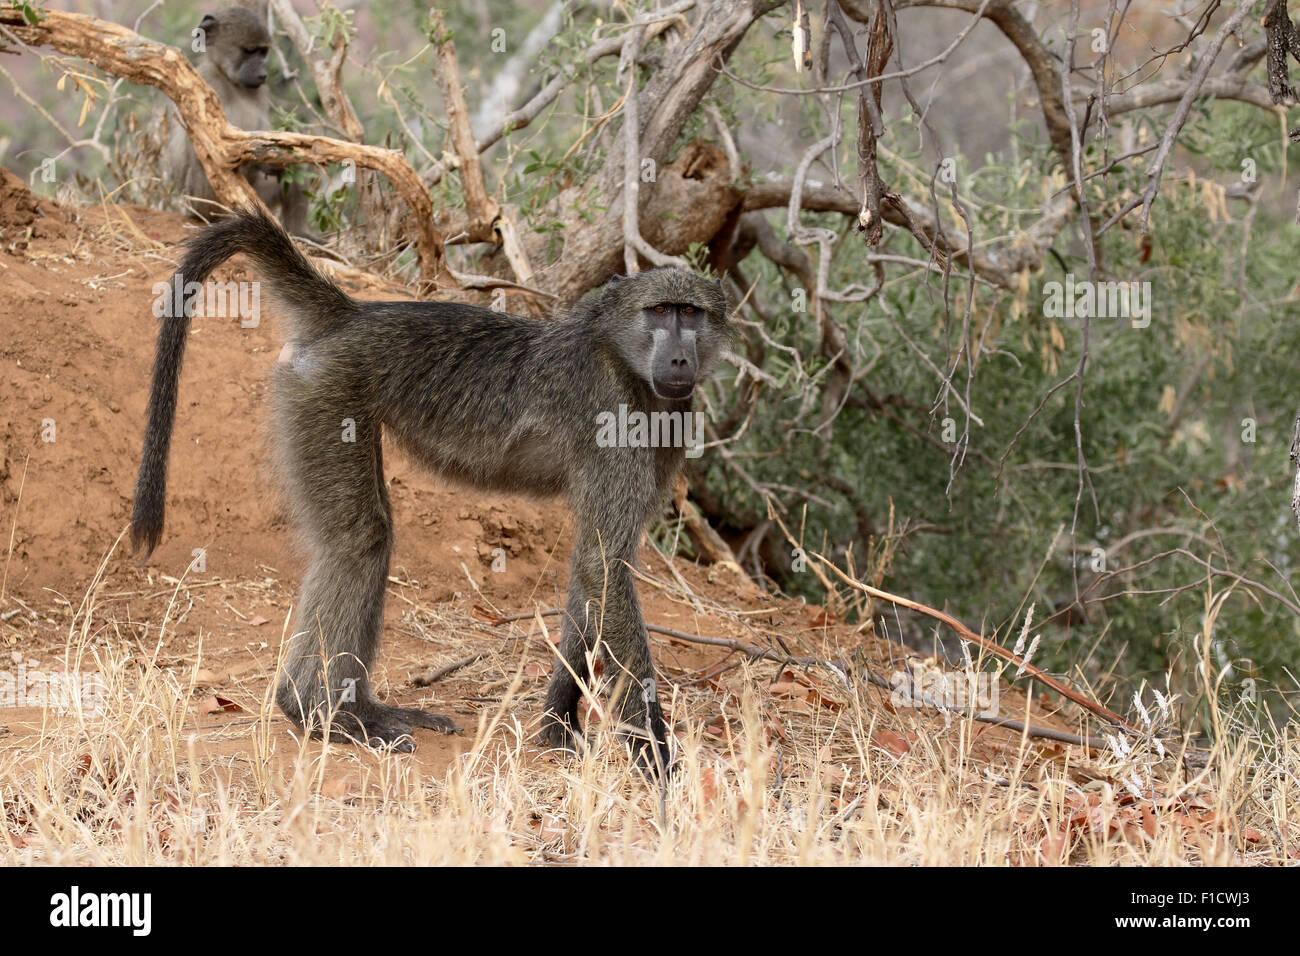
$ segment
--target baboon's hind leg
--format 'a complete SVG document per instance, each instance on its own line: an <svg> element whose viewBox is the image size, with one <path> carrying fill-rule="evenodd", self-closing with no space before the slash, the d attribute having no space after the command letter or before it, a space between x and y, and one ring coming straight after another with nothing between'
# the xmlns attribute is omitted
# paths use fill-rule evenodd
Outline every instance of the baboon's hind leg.
<svg viewBox="0 0 1300 956"><path fill-rule="evenodd" d="M411 731L416 726L448 732L460 729L449 718L419 710L386 706L374 694L369 676L381 638L386 584L393 538L391 510L383 483L379 424L351 418L335 397L324 395L287 367L276 369L277 424L291 496L308 549L310 563L299 599L298 613L277 692L277 702L287 716L319 738L327 731L330 738L407 751L415 749Z"/></svg>

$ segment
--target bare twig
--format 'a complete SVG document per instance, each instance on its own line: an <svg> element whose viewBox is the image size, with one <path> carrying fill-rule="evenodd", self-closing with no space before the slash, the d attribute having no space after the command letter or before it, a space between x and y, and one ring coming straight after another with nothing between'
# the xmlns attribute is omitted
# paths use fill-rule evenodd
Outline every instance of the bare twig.
<svg viewBox="0 0 1300 956"><path fill-rule="evenodd" d="M412 678L412 685L419 687L426 687L473 663L486 656L486 652L479 652L456 660L439 668L433 669Z"/></svg>

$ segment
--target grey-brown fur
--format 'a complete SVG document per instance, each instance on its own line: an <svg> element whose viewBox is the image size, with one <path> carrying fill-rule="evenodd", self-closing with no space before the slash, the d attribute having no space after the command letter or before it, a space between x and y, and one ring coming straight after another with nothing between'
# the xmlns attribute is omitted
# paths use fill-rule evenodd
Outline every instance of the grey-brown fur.
<svg viewBox="0 0 1300 956"><path fill-rule="evenodd" d="M545 322L455 303L356 302L316 271L272 219L247 211L204 230L192 243L178 271L184 282L203 282L215 267L238 251L250 256L289 316L293 360L274 371L275 439L309 564L276 701L289 717L316 730L331 715L334 735L409 749L411 726L454 730L447 718L379 703L367 676L378 650L393 528L381 461L381 426L415 460L446 478L486 490L569 496L578 524L560 653L576 675L587 680L586 653L600 638L612 676L622 677L617 705L625 726L649 729L659 746L642 757L667 760L666 732L654 687L649 645L630 569L646 523L664 503L685 455L682 447L602 447L597 441L598 414L620 410L690 412L693 387L709 373L730 333L722 287L680 269L655 270L615 280L564 317ZM167 458L188 321L183 315L163 320L154 369L146 435L133 512L133 544L149 554L162 534ZM578 726L579 689L572 673L558 663L547 696L542 742L572 746ZM342 441L346 418L355 425L355 442ZM344 699L351 681L356 700Z"/></svg>
<svg viewBox="0 0 1300 956"><path fill-rule="evenodd" d="M197 54L197 71L218 95L226 116L232 125L242 130L269 130L271 97L266 84L266 61L272 40L264 20L244 7L230 6L203 17L199 25L205 36L205 50ZM175 108L169 110L169 135L163 165L175 191L192 198L198 211L207 217L216 214L215 196ZM267 207L277 212L288 231L301 235L306 228L307 198L296 183L284 190L276 174L262 166L243 166L243 173Z"/></svg>

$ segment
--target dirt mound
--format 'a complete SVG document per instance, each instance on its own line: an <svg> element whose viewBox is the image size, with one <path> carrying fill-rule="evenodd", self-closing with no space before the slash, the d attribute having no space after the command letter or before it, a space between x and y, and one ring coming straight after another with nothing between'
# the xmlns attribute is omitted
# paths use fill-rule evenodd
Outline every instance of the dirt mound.
<svg viewBox="0 0 1300 956"><path fill-rule="evenodd" d="M0 232L16 229L22 229L34 223L38 218L49 219L55 222L60 222L56 205L46 202L42 210L42 202L32 195L21 179L9 169L0 168Z"/></svg>

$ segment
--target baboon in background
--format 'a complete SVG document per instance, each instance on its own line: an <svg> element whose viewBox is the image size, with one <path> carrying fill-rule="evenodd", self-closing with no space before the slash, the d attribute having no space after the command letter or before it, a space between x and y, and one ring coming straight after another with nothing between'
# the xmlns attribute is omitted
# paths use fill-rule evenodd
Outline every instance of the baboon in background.
<svg viewBox="0 0 1300 956"><path fill-rule="evenodd" d="M485 490L568 496L578 522L561 643L562 658L549 684L540 742L570 748L578 742L579 678L587 681L586 653L599 640L619 692L616 702L623 732L634 739L642 762L662 766L670 757L648 641L631 570L645 525L663 504L684 460L684 448L597 440L601 414L690 414L694 387L711 369L732 332L721 285L679 269L658 269L614 280L563 318L545 322L460 304L433 302L356 302L316 270L270 217L248 210L204 230L191 242L171 287L204 282L214 269L239 251L250 256L288 317L292 358L274 371L275 442L309 561L276 701L288 717L318 735L328 720L331 737L410 750L412 726L453 731L449 718L380 703L368 677L380 642L386 582L394 534L381 457L381 425L414 460L447 479ZM181 307L160 328L132 519L133 544L148 557L163 530L166 469L189 317Z"/></svg>
<svg viewBox="0 0 1300 956"><path fill-rule="evenodd" d="M197 71L217 94L228 119L234 127L246 130L268 130L270 126L270 93L266 86L266 62L272 40L264 19L244 7L231 6L203 17L198 27L203 31L205 49L199 53ZM163 164L176 191L196 199L198 211L207 215L216 209L208 205L216 199L180 118L173 107L169 112L170 131ZM243 173L264 203L278 213L287 230L300 235L306 228L307 200L298 184L291 184L285 190L273 170L252 164L243 168Z"/></svg>

